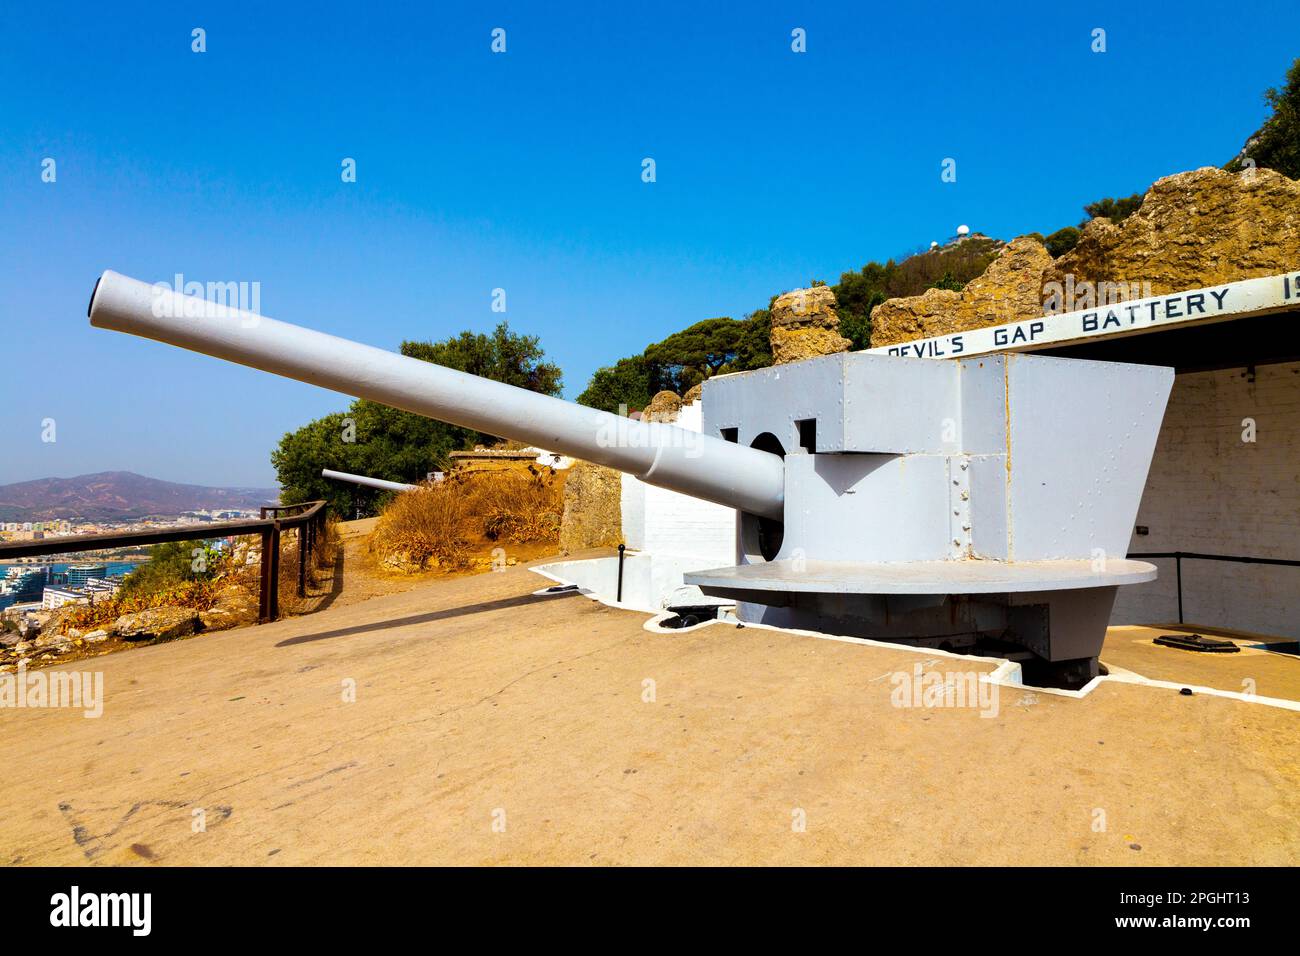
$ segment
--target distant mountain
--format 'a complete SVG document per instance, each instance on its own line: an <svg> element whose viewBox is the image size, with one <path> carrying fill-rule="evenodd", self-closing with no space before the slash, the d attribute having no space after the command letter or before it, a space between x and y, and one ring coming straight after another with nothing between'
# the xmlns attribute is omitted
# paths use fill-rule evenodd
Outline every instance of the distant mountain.
<svg viewBox="0 0 1300 956"><path fill-rule="evenodd" d="M209 487L174 483L119 470L68 478L46 478L0 486L0 521L97 520L123 520L157 516L174 516L187 511L255 508L278 500L277 489Z"/></svg>

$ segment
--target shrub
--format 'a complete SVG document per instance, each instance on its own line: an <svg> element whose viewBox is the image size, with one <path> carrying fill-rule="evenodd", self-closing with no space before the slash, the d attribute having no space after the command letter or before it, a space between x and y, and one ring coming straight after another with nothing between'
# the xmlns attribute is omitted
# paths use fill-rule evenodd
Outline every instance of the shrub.
<svg viewBox="0 0 1300 956"><path fill-rule="evenodd" d="M1046 249L1053 258L1058 258L1073 249L1081 236L1081 231L1078 227L1068 226L1054 232L1043 240Z"/></svg>
<svg viewBox="0 0 1300 956"><path fill-rule="evenodd" d="M537 468L526 471L509 469L453 474L442 482L423 485L414 490L397 495L383 511L370 538L370 548L381 560L421 568L433 560L442 568L453 569L468 567L472 546L479 541L524 543L558 541L563 483L550 469Z"/></svg>
<svg viewBox="0 0 1300 956"><path fill-rule="evenodd" d="M153 546L149 551L149 560L128 574L122 583L121 593L125 596L147 596L155 592L164 591L188 581L212 579L225 561L225 557L203 539L179 542L169 542Z"/></svg>
<svg viewBox="0 0 1300 956"><path fill-rule="evenodd" d="M370 548L383 559L399 559L421 567L432 558L443 567L460 567L466 562L466 552L469 542L469 518L464 497L449 493L443 483L423 485L414 490L396 495L382 512L371 535Z"/></svg>
<svg viewBox="0 0 1300 956"><path fill-rule="evenodd" d="M59 626L62 631L72 628L87 631L102 627L116 620L121 615L163 606L186 608L196 611L208 611L215 603L219 586L209 579L192 579L172 582L149 590L139 589L132 592L122 591L111 598L98 600L94 603L72 606L60 619Z"/></svg>
<svg viewBox="0 0 1300 956"><path fill-rule="evenodd" d="M1109 219L1112 223L1117 225L1139 210L1145 196L1141 193L1136 193L1130 196L1117 199L1108 197L1093 203L1085 205L1084 210L1090 220L1101 217ZM1088 220L1080 224L1085 226Z"/></svg>
<svg viewBox="0 0 1300 956"><path fill-rule="evenodd" d="M472 517L480 522L483 537L491 541L507 541L517 543L558 540L560 521L563 509L562 484L549 469L524 472L512 469L469 476L462 482L453 482L453 487L460 486L467 499L467 508Z"/></svg>

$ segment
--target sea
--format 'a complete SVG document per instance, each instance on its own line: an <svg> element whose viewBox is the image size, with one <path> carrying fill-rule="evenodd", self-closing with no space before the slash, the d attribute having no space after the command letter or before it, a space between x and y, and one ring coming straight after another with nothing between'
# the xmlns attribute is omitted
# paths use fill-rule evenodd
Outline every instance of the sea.
<svg viewBox="0 0 1300 956"><path fill-rule="evenodd" d="M51 566L53 573L62 573L75 564L94 564L105 563L108 575L124 575L136 569L142 562L99 562L91 560L77 562L55 562ZM21 569L31 567L41 566L41 561L25 563L0 563L0 577L6 576L11 568Z"/></svg>

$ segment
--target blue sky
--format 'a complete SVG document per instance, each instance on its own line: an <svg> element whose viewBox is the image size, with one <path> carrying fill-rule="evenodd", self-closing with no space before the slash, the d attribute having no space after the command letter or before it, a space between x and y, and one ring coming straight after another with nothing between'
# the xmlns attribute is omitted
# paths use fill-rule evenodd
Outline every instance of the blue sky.
<svg viewBox="0 0 1300 956"><path fill-rule="evenodd" d="M203 485L274 485L268 454L284 432L347 404L347 397L88 325L84 311L95 277L107 267L144 280L259 281L265 314L384 347L493 327L492 289L505 288L511 328L538 335L576 396L593 370L704 317L747 314L777 293L950 237L959 223L1001 238L1077 223L1084 202L1143 190L1160 176L1228 160L1267 113L1261 97L1294 58L1294 4L884 4L750 4L301 4L4 4L0 20L0 482L119 469ZM1092 28L1107 30L1107 52L1090 52ZM357 183L341 182L342 158L356 158ZM489 51L494 27L506 29L507 53ZM206 29L207 53L191 52L192 28ZM656 159L657 183L641 182L642 158ZM790 51L793 28L807 30L807 53ZM957 159L957 183L940 181L944 158ZM43 158L56 159L57 182L41 182ZM41 441L45 418L56 420L56 442Z"/></svg>

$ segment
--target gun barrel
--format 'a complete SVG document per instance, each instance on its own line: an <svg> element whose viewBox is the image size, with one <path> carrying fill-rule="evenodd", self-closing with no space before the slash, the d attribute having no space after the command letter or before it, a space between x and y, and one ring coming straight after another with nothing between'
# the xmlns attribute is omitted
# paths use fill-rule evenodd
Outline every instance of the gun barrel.
<svg viewBox="0 0 1300 956"><path fill-rule="evenodd" d="M92 325L145 337L493 435L512 438L630 473L646 482L765 517L781 519L784 499L784 464L779 456L667 424L640 422L223 305L106 271L97 283L88 312Z"/></svg>
<svg viewBox="0 0 1300 956"><path fill-rule="evenodd" d="M403 492L413 490L419 486L410 484L385 480L368 476L358 475L327 469L322 469L322 477L343 481L363 486L384 490Z"/></svg>

